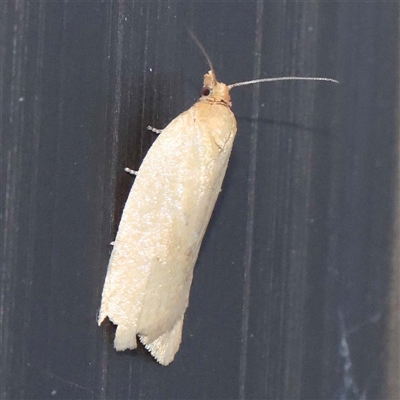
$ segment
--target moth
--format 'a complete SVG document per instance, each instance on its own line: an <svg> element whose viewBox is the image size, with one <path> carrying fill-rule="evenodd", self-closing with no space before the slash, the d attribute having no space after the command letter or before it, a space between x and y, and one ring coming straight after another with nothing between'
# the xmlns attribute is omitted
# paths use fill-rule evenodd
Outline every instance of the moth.
<svg viewBox="0 0 400 400"><path fill-rule="evenodd" d="M294 77L268 78L227 85L218 81L212 64L202 45L194 38L207 59L210 69L205 75L200 99L190 108L174 119L159 135L143 160L125 205L108 266L98 320L99 326L106 317L117 326L114 343L115 350L136 349L137 337L160 364L167 365L173 361L181 342L184 317L188 304L194 268L203 238L223 182L237 129L236 119L231 109L230 90L234 87L262 82L281 80L320 80L338 82L328 78L312 78Z"/></svg>

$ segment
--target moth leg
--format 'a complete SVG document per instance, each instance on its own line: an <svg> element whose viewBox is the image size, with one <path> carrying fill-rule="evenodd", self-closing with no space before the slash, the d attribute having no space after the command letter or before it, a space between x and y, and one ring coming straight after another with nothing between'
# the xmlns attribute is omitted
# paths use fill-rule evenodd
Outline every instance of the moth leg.
<svg viewBox="0 0 400 400"><path fill-rule="evenodd" d="M147 129L157 134L163 133L162 132L163 130L162 129L158 129L153 127L149 125L148 127L147 125Z"/></svg>
<svg viewBox="0 0 400 400"><path fill-rule="evenodd" d="M124 167L125 172L130 173L128 174L135 175L135 177L138 173L138 171L135 171L131 169L126 167L125 169Z"/></svg>
<svg viewBox="0 0 400 400"><path fill-rule="evenodd" d="M162 131L162 129L157 129L153 127L149 126L148 125L147 129L155 133L160 134ZM138 173L138 171L133 170L127 167L123 170L128 173L136 176Z"/></svg>
<svg viewBox="0 0 400 400"><path fill-rule="evenodd" d="M139 334L139 338L141 342L145 345L145 347L160 364L165 366L171 363L174 359L175 355L179 348L181 342L182 336L183 318L183 314L181 319L177 321L171 330L165 333L150 343L148 343L147 337Z"/></svg>

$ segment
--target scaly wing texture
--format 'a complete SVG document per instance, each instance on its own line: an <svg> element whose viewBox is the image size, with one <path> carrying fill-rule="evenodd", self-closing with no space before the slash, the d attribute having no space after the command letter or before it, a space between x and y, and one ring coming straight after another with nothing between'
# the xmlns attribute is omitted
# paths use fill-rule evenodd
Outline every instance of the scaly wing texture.
<svg viewBox="0 0 400 400"><path fill-rule="evenodd" d="M165 365L172 361L181 341L183 318L187 305L194 267L203 237L222 184L236 131L236 122L230 109L220 104L197 103L192 107L177 117L165 128L148 152L140 168L125 206L110 260L102 297L102 302L99 317L100 324L106 316L116 325L115 348L119 350L136 348L136 334L160 363Z"/></svg>
<svg viewBox="0 0 400 400"><path fill-rule="evenodd" d="M178 320L171 330L168 331L153 341L154 342L148 343L147 337L139 335L141 341L159 363L163 365L167 365L171 363L174 359L175 355L179 348L181 342L183 322L183 316Z"/></svg>

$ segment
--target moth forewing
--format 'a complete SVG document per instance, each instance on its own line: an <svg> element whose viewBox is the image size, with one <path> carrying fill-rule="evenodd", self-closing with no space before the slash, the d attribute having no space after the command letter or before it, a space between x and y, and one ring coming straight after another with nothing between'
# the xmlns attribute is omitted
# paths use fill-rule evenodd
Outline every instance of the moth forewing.
<svg viewBox="0 0 400 400"><path fill-rule="evenodd" d="M136 334L152 354L161 364L166 365L172 361L179 347L181 339L183 318L188 302L194 267L203 237L222 184L236 132L236 121L229 107L221 103L200 101L172 121L158 137L144 159L130 193L124 209L111 257L104 287L99 318L99 324L107 317L116 325L115 346L117 350L132 349L136 347Z"/></svg>

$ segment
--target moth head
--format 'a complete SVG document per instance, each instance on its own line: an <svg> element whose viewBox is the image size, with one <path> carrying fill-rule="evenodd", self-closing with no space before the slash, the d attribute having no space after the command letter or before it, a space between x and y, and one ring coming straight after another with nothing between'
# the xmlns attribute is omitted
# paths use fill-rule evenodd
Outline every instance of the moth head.
<svg viewBox="0 0 400 400"><path fill-rule="evenodd" d="M200 101L211 102L216 102L225 104L230 107L232 105L230 96L229 92L230 90L228 86L223 83L217 81L214 70L210 70L207 74L204 75L204 80L203 87L200 94L201 94Z"/></svg>
<svg viewBox="0 0 400 400"><path fill-rule="evenodd" d="M295 76L271 78L264 78L241 82L228 85L217 81L215 72L211 60L203 46L190 30L188 31L204 55L210 67L210 71L204 75L204 83L202 88L200 101L224 104L231 107L231 101L229 91L233 88L246 85L256 84L264 82L271 82L293 80L322 81L326 81L335 83L339 83L338 81L330 78L314 77L295 77Z"/></svg>

